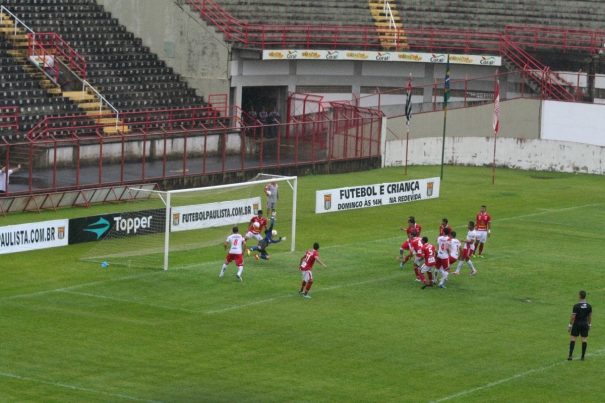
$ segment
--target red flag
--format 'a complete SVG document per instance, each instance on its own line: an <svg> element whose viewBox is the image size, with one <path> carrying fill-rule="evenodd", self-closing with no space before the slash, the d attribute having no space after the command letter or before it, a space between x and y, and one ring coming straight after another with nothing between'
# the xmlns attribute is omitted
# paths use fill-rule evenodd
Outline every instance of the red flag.
<svg viewBox="0 0 605 403"><path fill-rule="evenodd" d="M498 134L500 126L499 124L500 106L500 96L499 81L497 80L495 85L494 98L494 108L493 125L493 129L495 134Z"/></svg>

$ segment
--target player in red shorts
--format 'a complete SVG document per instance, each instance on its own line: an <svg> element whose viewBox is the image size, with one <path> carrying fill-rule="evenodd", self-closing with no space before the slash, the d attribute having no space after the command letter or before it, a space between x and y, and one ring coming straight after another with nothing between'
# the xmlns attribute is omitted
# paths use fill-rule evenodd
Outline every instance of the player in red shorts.
<svg viewBox="0 0 605 403"><path fill-rule="evenodd" d="M234 261L238 269L236 276L239 281L242 281L243 267L243 253L245 246L246 242L244 238L239 232L238 227L232 227L232 234L227 237L223 247L227 250L228 248L228 253L220 271L219 278L222 278L230 262Z"/></svg>
<svg viewBox="0 0 605 403"><path fill-rule="evenodd" d="M437 242L437 260L436 267L437 271L441 274L441 278L439 282L439 288L445 288L445 283L446 283L450 268L450 243L451 239L450 234L450 230L447 226L443 230L443 234L438 237Z"/></svg>
<svg viewBox="0 0 605 403"><path fill-rule="evenodd" d="M475 225L473 221L470 221L468 225L468 231L467 236L464 242L464 245L461 256L456 269L453 274L459 275L463 264L466 262L471 269L471 275L476 275L477 271L471 259L474 253L475 248L476 236Z"/></svg>
<svg viewBox="0 0 605 403"><path fill-rule="evenodd" d="M486 206L482 205L480 208L480 212L476 214L476 230L477 238L475 244L475 249L479 251L477 251L477 256L483 258L482 251L483 253L484 245L491 232L491 216L487 212Z"/></svg>
<svg viewBox="0 0 605 403"><path fill-rule="evenodd" d="M408 219L408 224L407 228L405 228L405 230L408 236L413 232L415 232L416 236L420 236L422 228L421 225L416 223L415 218L414 216L410 216ZM400 227L400 228L403 232L404 228L404 227Z"/></svg>
<svg viewBox="0 0 605 403"><path fill-rule="evenodd" d="M433 286L433 273L435 269L436 265L436 251L435 246L429 243L427 237L422 237L422 243L423 263L419 270L420 272L420 279L423 283L422 289ZM428 275L428 280L423 276L426 272Z"/></svg>
<svg viewBox="0 0 605 403"><path fill-rule="evenodd" d="M320 246L317 242L315 242L312 249L307 250L304 256L300 260L299 270L301 271L302 275L302 282L299 294L303 295L304 298L312 298L308 294L310 290L313 283L313 278L312 271L314 264L316 261L324 267L328 267L320 260L318 251Z"/></svg>
<svg viewBox="0 0 605 403"><path fill-rule="evenodd" d="M449 246L449 254L450 252L449 260L449 264L451 268L457 260L458 260L460 252L461 242L456 237L457 235L455 231L452 231L450 235Z"/></svg>

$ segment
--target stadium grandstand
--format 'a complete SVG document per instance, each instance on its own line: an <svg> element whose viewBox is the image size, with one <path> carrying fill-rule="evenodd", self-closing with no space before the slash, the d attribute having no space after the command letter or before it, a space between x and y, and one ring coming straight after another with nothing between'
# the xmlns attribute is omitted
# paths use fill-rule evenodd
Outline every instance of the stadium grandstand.
<svg viewBox="0 0 605 403"><path fill-rule="evenodd" d="M304 1L182 0L0 0L0 159L3 165L26 167L13 176L0 212L58 207L53 195L76 194L65 204L87 204L117 198L115 189L142 184L171 188L228 181L263 170L282 173L350 170L404 163L402 157L386 157L402 153L400 142L406 134L402 122L408 80L412 114L418 115L412 134L420 147L429 147L423 138L439 138L429 121L439 121L445 105L452 109L452 136L471 131L474 138L490 136L488 130L465 127L463 121L474 121L472 113L487 115L498 82L504 111L540 110L534 102L556 101L578 104L605 103L605 26L605 9L601 1L411 1L389 0ZM538 127L531 134L504 130L501 137L541 139ZM481 160L451 156L449 163L485 164ZM447 103L444 79L448 65L451 85ZM94 196L98 189L112 189L111 196ZM524 118L539 121L538 114Z"/></svg>

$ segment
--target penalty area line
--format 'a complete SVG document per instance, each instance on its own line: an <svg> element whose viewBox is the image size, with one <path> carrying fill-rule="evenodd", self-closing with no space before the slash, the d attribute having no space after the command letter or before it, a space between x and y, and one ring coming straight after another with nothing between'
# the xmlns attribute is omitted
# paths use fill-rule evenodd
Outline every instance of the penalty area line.
<svg viewBox="0 0 605 403"><path fill-rule="evenodd" d="M0 377L8 378L23 381L31 382L48 385L61 388L84 392L116 398L133 401L155 403L162 403L160 401L145 399L119 393L111 393L89 388L68 384L61 382L55 382L42 379L18 375L17 374L0 371Z"/></svg>
<svg viewBox="0 0 605 403"><path fill-rule="evenodd" d="M545 366L528 370L514 375L473 388L467 389L451 395L430 401L432 403L437 403L446 401L469 395L481 391L518 379L537 373L546 371L569 362L566 360L562 360ZM600 349L593 353L588 353L587 357L598 357L602 356L605 349Z"/></svg>

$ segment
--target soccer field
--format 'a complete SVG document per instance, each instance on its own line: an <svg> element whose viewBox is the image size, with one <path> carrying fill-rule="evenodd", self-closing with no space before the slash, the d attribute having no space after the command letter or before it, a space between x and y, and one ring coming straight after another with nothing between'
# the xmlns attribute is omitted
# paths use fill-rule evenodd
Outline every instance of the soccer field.
<svg viewBox="0 0 605 403"><path fill-rule="evenodd" d="M314 214L315 190L438 176L439 167L412 167L405 178L401 167L349 174L299 177L297 252L289 253L285 244L271 245L271 261L247 259L243 283L236 282L232 265L223 280L217 279L224 254L221 241L194 264L178 264L169 272L115 265L106 269L80 259L92 245L87 244L2 256L0 295L0 401L112 402L145 401L186 402L444 402L568 402L572 401L601 402L605 393L602 380L605 352L602 336L605 277L598 253L605 240L605 182L600 176L498 170L496 185L491 185L491 172L488 168L446 167L440 199L321 215ZM481 204L486 204L494 222L483 259L475 259L478 275L470 278L466 266L459 277L450 278L447 289L420 289L409 266L401 270L396 259L404 234L398 229L413 214L433 243L442 217L447 217L462 239L467 221L473 219ZM567 361L569 315L579 289L586 289L594 314L586 361ZM315 240L321 244L320 257L329 267L315 266L312 299L304 300L298 294L300 278L296 263ZM125 209L121 204L0 218L0 225L59 218L77 217Z"/></svg>

